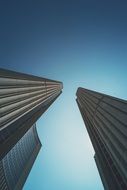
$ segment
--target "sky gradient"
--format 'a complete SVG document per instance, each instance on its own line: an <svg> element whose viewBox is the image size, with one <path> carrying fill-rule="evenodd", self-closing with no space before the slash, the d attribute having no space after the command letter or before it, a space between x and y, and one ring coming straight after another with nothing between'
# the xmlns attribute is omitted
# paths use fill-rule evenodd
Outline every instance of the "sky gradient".
<svg viewBox="0 0 127 190"><path fill-rule="evenodd" d="M74 0L55 1L55 0L35 0L10 1L2 0L0 3L0 24L1 28L0 33L0 67L31 74L57 80L62 81L64 86L63 92L60 96L40 119L37 123L38 133L43 146L34 165L32 170L24 187L24 190L80 190L104 190L93 158L94 152L75 100L76 91L79 86L121 98L127 99L127 17L127 2L124 0Z"/></svg>

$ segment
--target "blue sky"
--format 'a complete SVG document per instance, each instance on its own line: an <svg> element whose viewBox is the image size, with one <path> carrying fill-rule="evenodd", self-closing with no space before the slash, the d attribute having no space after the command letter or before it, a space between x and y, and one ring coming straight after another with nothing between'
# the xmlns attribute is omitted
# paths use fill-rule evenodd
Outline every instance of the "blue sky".
<svg viewBox="0 0 127 190"><path fill-rule="evenodd" d="M75 100L75 95L76 91L79 86L101 92L127 100L127 87L126 89L127 80L127 24L126 20L127 16L127 4L125 0L103 0L99 1L91 0L68 0L60 1L38 0L6 1L0 1L0 23L1 27L0 34L0 67L62 81L64 85L63 93L39 120L37 123L39 136L43 146L34 165L32 170L24 187L24 190L33 190L37 189L52 190L103 190L100 178L93 158L94 152Z"/></svg>

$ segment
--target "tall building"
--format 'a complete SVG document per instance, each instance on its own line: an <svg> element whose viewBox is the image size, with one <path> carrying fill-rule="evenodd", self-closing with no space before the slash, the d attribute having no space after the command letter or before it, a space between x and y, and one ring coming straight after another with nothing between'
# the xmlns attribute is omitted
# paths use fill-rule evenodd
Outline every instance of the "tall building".
<svg viewBox="0 0 127 190"><path fill-rule="evenodd" d="M11 149L24 135L37 120L47 109L55 100L61 93L62 89L62 83L58 81L51 80L43 78L25 74L20 73L2 69L0 69L0 159L2 159Z"/></svg>
<svg viewBox="0 0 127 190"><path fill-rule="evenodd" d="M35 125L33 125L25 134L16 144L6 155L0 162L0 190L21 190L31 169L39 151L41 147L41 144L38 137Z"/></svg>
<svg viewBox="0 0 127 190"><path fill-rule="evenodd" d="M127 101L123 100L103 94L82 88L78 88L76 95L77 95L77 103L89 135L93 146L95 151L95 158L96 164L100 174L105 190L127 190Z"/></svg>
<svg viewBox="0 0 127 190"><path fill-rule="evenodd" d="M41 147L41 144L38 137L35 124L37 120L48 108L56 99L60 95L62 91L63 86L61 82L47 79L30 75L20 73L2 69L0 69L0 190L21 190L24 184L31 169Z"/></svg>

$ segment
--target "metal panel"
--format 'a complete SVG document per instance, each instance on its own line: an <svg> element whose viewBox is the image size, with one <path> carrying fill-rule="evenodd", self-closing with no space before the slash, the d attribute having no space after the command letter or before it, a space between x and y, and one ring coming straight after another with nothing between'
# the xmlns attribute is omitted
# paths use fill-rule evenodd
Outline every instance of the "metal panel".
<svg viewBox="0 0 127 190"><path fill-rule="evenodd" d="M76 95L77 95L77 102L79 107L87 129L89 134L94 148L96 153L95 159L103 182L105 190L112 189L123 190L127 189L127 101L123 100L103 94L82 88L78 88ZM106 171L102 163L102 159L104 163L103 155L110 158L110 163L109 167L111 167L111 172ZM107 173L112 179L114 175L116 179L114 186L110 184L112 182L107 178ZM108 167L108 163L105 161L104 165ZM99 139L98 143L96 139ZM103 151L102 149L103 146ZM113 168L112 166L113 163Z"/></svg>
<svg viewBox="0 0 127 190"><path fill-rule="evenodd" d="M20 136L21 139L21 135L19 135L18 131L20 131L20 134L24 135L23 130L24 132L26 131L30 128L32 124L34 124L37 120L51 104L61 93L62 89L63 86L61 82L57 81L26 74L16 72L2 69L0 69L0 143L1 141L0 150L0 157L1 159L3 154L4 156L14 145L14 141L16 144L16 139L20 139L16 135L16 134ZM24 121L28 125L24 126ZM15 124L17 120L17 127ZM29 126L28 121L30 121L30 125ZM23 129L23 127L25 127L27 130ZM31 115L32 113L32 119L31 117L30 119ZM26 118L25 120L23 119Z"/></svg>

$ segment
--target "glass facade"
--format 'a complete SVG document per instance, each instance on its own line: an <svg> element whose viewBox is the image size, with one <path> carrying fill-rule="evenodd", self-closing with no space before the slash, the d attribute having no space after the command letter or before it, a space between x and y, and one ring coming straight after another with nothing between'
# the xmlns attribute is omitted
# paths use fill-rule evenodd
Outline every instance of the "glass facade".
<svg viewBox="0 0 127 190"><path fill-rule="evenodd" d="M3 190L13 190L15 189L20 190L25 182L27 176L39 151L40 147L41 149L41 144L39 140L37 134L36 127L34 124L29 130L19 141L8 153L0 162L0 178L1 184L2 184L0 189Z"/></svg>

